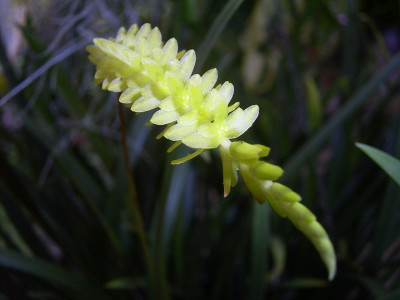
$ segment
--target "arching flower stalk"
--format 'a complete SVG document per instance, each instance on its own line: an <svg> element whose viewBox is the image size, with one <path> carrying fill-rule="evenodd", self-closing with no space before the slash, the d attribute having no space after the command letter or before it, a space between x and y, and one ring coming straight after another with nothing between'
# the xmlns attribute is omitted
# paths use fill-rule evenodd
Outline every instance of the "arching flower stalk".
<svg viewBox="0 0 400 300"><path fill-rule="evenodd" d="M140 28L136 25L131 26L127 32L124 27L120 29L115 39L96 38L93 45L87 47L89 58L96 66L95 80L97 84L102 83L102 89L121 93L119 100L133 111L138 113L156 109L149 122L156 125L167 125L158 138L163 137L175 142L168 150L169 153L182 143L187 146L196 150L192 154L172 162L172 164L180 164L198 155L206 150L218 147L221 155L223 170L224 196L228 195L232 186L236 185L239 171L253 196L262 205L266 200L280 216L289 218L294 225L312 242L327 267L330 280L334 277L336 270L336 258L332 244L326 232L316 219L315 215L300 203L301 197L284 185L274 182L284 173L281 168L261 160L269 154L270 149L262 145L254 145L240 141L230 142L241 135L254 123L260 111L257 105L253 105L243 110L239 107L239 103L230 104L235 89L229 81L215 86L218 77L216 69L211 69L202 75L192 74L196 58L194 50L178 52L178 43L173 37L164 44L158 27L152 29L150 24L144 24Z"/></svg>

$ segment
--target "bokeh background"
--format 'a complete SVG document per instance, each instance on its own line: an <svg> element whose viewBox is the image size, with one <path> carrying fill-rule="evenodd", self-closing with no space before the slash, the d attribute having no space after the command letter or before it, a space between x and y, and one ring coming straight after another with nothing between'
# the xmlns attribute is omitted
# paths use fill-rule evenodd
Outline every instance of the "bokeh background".
<svg viewBox="0 0 400 300"><path fill-rule="evenodd" d="M354 144L360 141L400 158L400 1L391 0L245 0L216 1L212 0L119 0L18 1L0 0L0 299L400 299L400 187ZM181 49L195 49L197 54L196 72L202 73L213 67L218 67L220 82L228 80L235 85L234 101L240 101L243 108L257 103L261 115L243 139L272 147L269 161L283 166L286 172L281 181L302 195L304 204L316 214L333 241L338 256L338 273L330 283L322 262L310 243L288 220L282 219L267 205L259 206L240 180L227 199L223 197L222 170L218 152L210 151L183 165L171 166L170 161L189 152L184 146L167 155L170 141L154 139L161 129L145 125L151 114L136 115L126 108L125 113L131 164L156 275L155 284L151 283L147 274L135 219L130 210L128 181L124 164L116 93L105 92L93 84L94 66L88 61L85 47L95 37L112 37L121 26L147 23L160 27L164 41L175 36Z"/></svg>

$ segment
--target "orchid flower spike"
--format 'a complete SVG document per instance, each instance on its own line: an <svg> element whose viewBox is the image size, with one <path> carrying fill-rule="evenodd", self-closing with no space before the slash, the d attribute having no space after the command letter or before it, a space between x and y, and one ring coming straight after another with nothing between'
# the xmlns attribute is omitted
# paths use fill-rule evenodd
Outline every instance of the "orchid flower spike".
<svg viewBox="0 0 400 300"><path fill-rule="evenodd" d="M288 218L313 244L327 267L329 280L333 279L336 272L336 258L333 246L325 230L316 219L315 215L300 203L301 197L285 186L274 181L284 173L281 168L259 159L268 155L270 149L262 145L254 145L239 141L230 141L240 136L252 126L259 113L259 107L255 104L243 110L239 107L239 103L230 104L234 91L233 85L228 81L215 87L218 76L216 69L211 69L202 75L192 74L196 59L194 50L178 52L178 45L176 39L172 38L163 44L161 34L157 27L151 28L151 24L144 24L140 28L135 24L127 31L121 27L115 39L94 38L94 44L87 47L89 58L96 66L95 83L102 84L102 89L120 93L119 101L135 112L139 113L156 109L150 120L151 125L167 125L158 137L165 137L175 143L167 150L169 153L182 143L195 150L192 154L172 162L172 164L179 164L193 158L208 149L218 148L222 158L224 191L225 197L229 194L231 187L236 185L239 171L253 196L261 205L267 201L280 216Z"/></svg>

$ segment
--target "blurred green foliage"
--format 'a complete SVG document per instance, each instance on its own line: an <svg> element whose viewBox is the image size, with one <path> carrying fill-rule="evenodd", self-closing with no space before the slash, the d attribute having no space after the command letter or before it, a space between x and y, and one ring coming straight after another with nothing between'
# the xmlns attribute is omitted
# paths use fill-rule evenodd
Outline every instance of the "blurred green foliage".
<svg viewBox="0 0 400 300"><path fill-rule="evenodd" d="M146 298L201 299L397 299L400 293L400 187L353 144L360 142L379 148L395 157L400 158L400 30L399 25L400 1L313 0L203 1L188 0L118 1L4 1L2 5L0 52L1 65L0 94L0 299L141 299ZM229 197L223 199L222 172L218 157L214 152L179 166L170 166L170 160L185 155L184 146L175 155L167 154L168 140L155 140L157 128L145 126L150 115L137 115L125 110L132 167L156 273L156 286L151 285L147 275L135 221L129 209L129 188L123 160L116 96L93 85L94 68L88 61L84 48L93 38L114 36L119 27L146 22L159 27L165 39L175 36L182 48L204 49L196 54L205 63L198 73L217 66L220 80L230 80L236 87L235 99L245 107L257 103L260 107L260 117L245 138L272 147L270 160L287 167L284 181L303 196L304 203L314 211L334 242L339 260L337 276L333 282L326 281L325 269L316 252L303 236L288 223L270 211L268 205L258 206L240 181ZM17 13L23 16L18 25L10 18Z"/></svg>

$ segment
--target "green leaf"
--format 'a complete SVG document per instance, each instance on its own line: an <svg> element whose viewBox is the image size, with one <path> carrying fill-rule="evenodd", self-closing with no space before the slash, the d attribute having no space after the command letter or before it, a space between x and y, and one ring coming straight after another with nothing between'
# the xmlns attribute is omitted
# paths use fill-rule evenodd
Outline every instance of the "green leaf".
<svg viewBox="0 0 400 300"><path fill-rule="evenodd" d="M208 55L215 43L218 37L229 21L235 12L239 7L242 4L243 0L230 0L224 7L222 11L220 12L208 31L206 36L203 40L197 52L198 56L197 61L194 72L195 74L200 72Z"/></svg>
<svg viewBox="0 0 400 300"><path fill-rule="evenodd" d="M400 161L392 156L380 150L365 144L357 143L356 142L356 146L361 150L377 164L400 186Z"/></svg>
<svg viewBox="0 0 400 300"><path fill-rule="evenodd" d="M39 68L11 90L7 95L3 96L0 100L0 108L4 105L11 99L17 95L21 92L28 86L41 76L43 74L49 70L50 68L59 63L76 52L88 44L86 40L72 45L59 53L55 55Z"/></svg>
<svg viewBox="0 0 400 300"><path fill-rule="evenodd" d="M305 78L306 96L307 94L306 100L308 120L308 124L311 131L314 132L318 129L322 121L322 102L320 93L317 86L315 82L311 77Z"/></svg>
<svg viewBox="0 0 400 300"><path fill-rule="evenodd" d="M390 292L383 296L377 299L381 300L395 300L400 298L400 288L395 290L391 292Z"/></svg>
<svg viewBox="0 0 400 300"><path fill-rule="evenodd" d="M270 250L272 258L272 263L273 267L271 271L268 272L265 278L266 278L267 282L269 282L275 280L280 277L283 273L286 265L287 259L287 251L286 246L280 237L274 236L272 236L269 241L270 245Z"/></svg>
<svg viewBox="0 0 400 300"><path fill-rule="evenodd" d="M26 257L16 252L4 249L0 249L0 267L2 267L26 274L45 281L46 283L54 285L74 295L74 297L81 299L108 299L104 292L91 284L85 280L78 277L72 273L55 264L36 258Z"/></svg>
<svg viewBox="0 0 400 300"><path fill-rule="evenodd" d="M297 289L320 288L324 288L328 286L329 282L328 281L314 278L299 278L291 280L290 280L283 283L278 286L285 289Z"/></svg>
<svg viewBox="0 0 400 300"><path fill-rule="evenodd" d="M354 280L361 284L364 288L370 291L373 296L374 294L374 299L382 296L384 292L384 288L380 282L374 279L367 277L363 275L357 275L353 276L351 275L346 278L346 279L352 281L350 280Z"/></svg>
<svg viewBox="0 0 400 300"><path fill-rule="evenodd" d="M13 223L11 219L9 217L6 210L0 202L0 232L4 231L5 235L7 235L10 240L15 244L17 248L21 250L24 254L28 255L32 255L32 252L28 245L24 240L22 236L19 233L16 227Z"/></svg>
<svg viewBox="0 0 400 300"><path fill-rule="evenodd" d="M300 150L296 152L286 164L284 167L285 172L280 180L282 183L286 183L298 173L300 167L320 149L324 142L326 142L333 132L346 121L368 100L370 95L383 83L386 81L393 72L397 71L400 65L400 54L398 54L386 65L379 71L350 99L347 102L339 112L323 127L313 136L309 140Z"/></svg>
<svg viewBox="0 0 400 300"><path fill-rule="evenodd" d="M383 262L384 254L393 242L398 236L398 224L397 218L400 207L400 201L392 201L395 199L399 199L400 193L400 187L396 181L389 181L383 194L384 195L379 214L376 220L375 230L371 245L373 246L370 252L367 262L368 268L373 272L377 272L380 268ZM399 123L397 122L394 136L397 142L394 152L397 157L400 153L399 128ZM389 258L385 258L386 261Z"/></svg>
<svg viewBox="0 0 400 300"><path fill-rule="evenodd" d="M250 293L250 299L263 299L265 286L264 283L264 278L267 271L267 251L270 233L270 221L269 219L270 205L261 205L256 201L252 201L253 203L252 225L251 254L251 270Z"/></svg>
<svg viewBox="0 0 400 300"><path fill-rule="evenodd" d="M161 201L159 214L153 225L156 240L155 259L157 266L159 284L164 294L163 300L168 296L169 286L168 288L167 277L168 261L170 250L170 245L171 241L174 236L174 228L176 224L178 212L182 205L182 196L184 192L190 169L190 164L184 164L173 167L168 161L168 164L165 173L165 177L161 193ZM175 156L180 156L188 150L184 148L179 148L175 154Z"/></svg>
<svg viewBox="0 0 400 300"><path fill-rule="evenodd" d="M108 289L117 289L115 290L131 289L144 288L148 287L148 280L145 278L122 277L116 278L115 278L109 281L104 286Z"/></svg>

